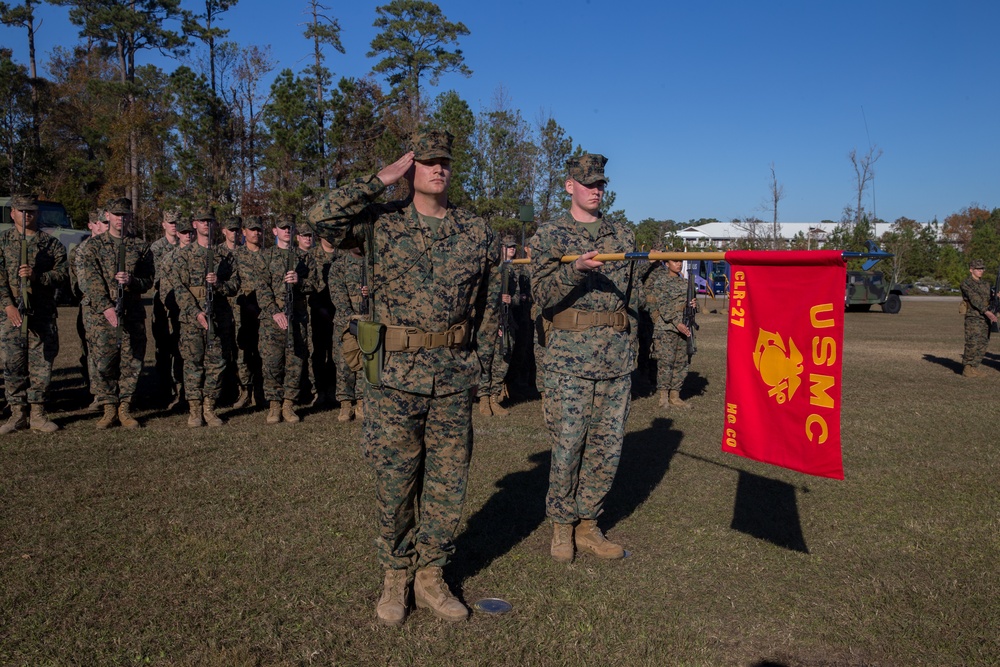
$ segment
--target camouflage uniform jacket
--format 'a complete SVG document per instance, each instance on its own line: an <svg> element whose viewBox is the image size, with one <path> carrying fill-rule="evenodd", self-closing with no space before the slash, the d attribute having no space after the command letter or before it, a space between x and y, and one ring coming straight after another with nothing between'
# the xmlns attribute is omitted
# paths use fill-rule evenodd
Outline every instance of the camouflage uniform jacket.
<svg viewBox="0 0 1000 667"><path fill-rule="evenodd" d="M351 315L360 313L363 299L361 292L362 273L364 269L364 257L356 256L348 251L338 250L334 261L331 265L328 278L328 291L330 300L335 308L338 321Z"/></svg>
<svg viewBox="0 0 1000 667"><path fill-rule="evenodd" d="M687 292L687 281L679 275L675 276L664 266L659 263L652 270L644 283L645 301L645 307L651 315L655 332L668 331L679 332L677 325L682 322Z"/></svg>
<svg viewBox="0 0 1000 667"><path fill-rule="evenodd" d="M68 258L68 269L70 288L72 294L74 298L84 303L85 296L80 288L78 276L78 266L77 257L90 239L90 237L86 237L69 251Z"/></svg>
<svg viewBox="0 0 1000 667"><path fill-rule="evenodd" d="M329 279L332 264L339 259L337 250L331 253L327 253L318 242L310 251L317 268L317 272L319 279L317 291L310 295L309 300L310 311L314 314L323 310L328 318L333 318L334 305L330 298Z"/></svg>
<svg viewBox="0 0 1000 667"><path fill-rule="evenodd" d="M32 267L33 276L27 284L29 308L37 316L54 316L56 312L55 292L58 288L66 285L68 281L68 266L65 248L56 238L42 231L37 231L34 235L27 237L27 264ZM21 235L13 227L0 235L0 307L16 306L19 299L20 279L18 275L20 264Z"/></svg>
<svg viewBox="0 0 1000 667"><path fill-rule="evenodd" d="M338 247L347 237L356 241L365 239L373 267L369 280L375 320L387 325L409 327L426 332L443 332L466 321L479 340L457 348L440 347L409 352L387 352L384 364L383 383L388 387L420 395L449 395L478 385L485 368L490 368L496 331L495 300L488 299L487 286L498 281L495 274L499 261L498 240L486 222L470 212L450 205L436 233L420 221L411 200L375 204L375 200L386 188L377 176L359 179L326 195L309 212L309 221L317 233ZM481 366L474 348L484 357Z"/></svg>
<svg viewBox="0 0 1000 667"><path fill-rule="evenodd" d="M636 367L637 351L638 306L643 302L641 283L635 274L634 262L608 262L596 271L580 272L575 270L573 263L561 263L561 256L569 254L580 254L593 250L603 253L631 252L634 248L634 234L625 223L609 223L607 218L602 219L596 239L567 212L560 217L540 226L532 244L532 294L546 320L551 321L555 314L570 307L586 311L609 313L624 310L629 325L622 331L615 331L611 326L597 326L581 331L571 331L552 328L547 337L545 358L543 364L545 370L593 380L617 378L630 373Z"/></svg>
<svg viewBox="0 0 1000 667"><path fill-rule="evenodd" d="M966 313L966 317L977 317L985 319L985 314L989 307L990 291L991 287L990 284L983 280L974 280L970 274L962 283L960 287L962 295L968 305L968 309Z"/></svg>
<svg viewBox="0 0 1000 667"><path fill-rule="evenodd" d="M179 309L180 320L186 324L197 324L197 315L205 311L206 263L208 256L208 248L202 247L197 241L182 249L178 249L172 254L169 269L168 280L174 291L174 295ZM231 326L233 321L232 311L228 299L238 293L240 285L239 277L234 268L233 254L220 245L212 249L214 257L213 267L217 277L217 281L213 288L213 318L216 326Z"/></svg>
<svg viewBox="0 0 1000 667"><path fill-rule="evenodd" d="M160 282L162 277L166 274L167 266L166 257L175 249L179 248L179 244L171 244L165 236L153 242L150 246L150 251L152 255L154 264L154 289L157 294L161 294L161 287Z"/></svg>
<svg viewBox="0 0 1000 667"><path fill-rule="evenodd" d="M115 307L118 284L114 277L117 264L118 244L108 231L90 239L85 246L81 246L76 258L79 283L91 312L100 313ZM126 244L125 269L131 276L130 283L124 286L123 301L126 317L145 320L145 312L142 302L142 295L152 287L154 276L153 260L147 244L136 238L127 238L120 241Z"/></svg>
<svg viewBox="0 0 1000 667"><path fill-rule="evenodd" d="M284 311L287 287L283 277L287 271L289 250L280 248L276 245L261 251L260 274L255 283L258 302L260 309L260 320L273 323L273 316ZM292 286L293 299L293 312L300 318L307 318L307 296L320 289L319 278L315 263L310 253L295 248L292 263L300 281Z"/></svg>
<svg viewBox="0 0 1000 667"><path fill-rule="evenodd" d="M264 272L262 258L264 250L253 252L243 245L236 248L234 254L235 268L240 280L240 293L237 298L237 302L242 306L257 309L256 285Z"/></svg>

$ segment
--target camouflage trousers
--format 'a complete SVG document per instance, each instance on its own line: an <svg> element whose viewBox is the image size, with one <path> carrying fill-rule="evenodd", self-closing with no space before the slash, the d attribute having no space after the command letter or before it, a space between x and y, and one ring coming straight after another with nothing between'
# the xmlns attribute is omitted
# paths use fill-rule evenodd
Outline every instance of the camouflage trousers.
<svg viewBox="0 0 1000 667"><path fill-rule="evenodd" d="M333 333L334 329L332 320L324 316L318 309L314 309L310 317L311 363L313 383L313 389L316 394L325 393L332 393L336 386L336 380L337 370L334 358Z"/></svg>
<svg viewBox="0 0 1000 667"><path fill-rule="evenodd" d="M365 456L376 472L376 495L379 515L378 560L383 569L421 568L431 566L444 566L454 551L453 541L459 524L466 491L472 444L471 391L464 391L444 396L417 395L389 388L377 389L365 384L364 436Z"/></svg>
<svg viewBox="0 0 1000 667"><path fill-rule="evenodd" d="M984 317L978 314L974 317L965 316L964 321L965 342L962 360L963 365L979 366L988 348L990 329L990 322Z"/></svg>
<svg viewBox="0 0 1000 667"><path fill-rule="evenodd" d="M221 390L223 374L226 368L227 346L225 342L228 338L225 331L214 330L211 345L207 345L207 330L196 322L190 323L185 322L181 324L179 348L183 362L183 382L185 397L189 400L200 401L205 399L218 400Z"/></svg>
<svg viewBox="0 0 1000 667"><path fill-rule="evenodd" d="M572 523L579 519L596 519L600 513L617 471L621 453L625 424L630 409L631 375L612 379L592 380L550 371L545 376L544 418L553 441L549 483L546 499L546 515L557 523Z"/></svg>
<svg viewBox="0 0 1000 667"><path fill-rule="evenodd" d="M183 359L180 353L180 325L176 318L172 318L158 293L153 299L151 330L154 343L154 349L155 369L158 383L163 394L168 395L172 392L173 386L180 384L183 380Z"/></svg>
<svg viewBox="0 0 1000 667"><path fill-rule="evenodd" d="M306 337L307 321L303 318L295 317L290 325L293 333L293 342L288 342L288 332L279 328L277 324L271 319L261 321L260 336L263 376L263 386L265 399L269 401L296 400L299 393L300 383L308 360L309 352Z"/></svg>
<svg viewBox="0 0 1000 667"><path fill-rule="evenodd" d="M656 388L661 391L668 390L680 390L689 370L689 361L687 353L687 339L678 332L669 330L655 333L652 344L650 356L656 360Z"/></svg>
<svg viewBox="0 0 1000 667"><path fill-rule="evenodd" d="M337 322L334 326L334 356L336 367L336 381L335 396L338 401L348 400L352 401L360 399L360 393L357 388L359 383L362 383L362 371L355 372L350 369L341 348L341 335L348 329L349 323L345 320Z"/></svg>
<svg viewBox="0 0 1000 667"><path fill-rule="evenodd" d="M29 317L26 345L20 327L14 327L4 315L0 330L0 346L2 346L4 362L4 387L8 405L44 404L51 379L52 366L59 349L57 321L55 317Z"/></svg>
<svg viewBox="0 0 1000 667"><path fill-rule="evenodd" d="M249 388L259 380L262 370L262 358L260 350L260 321L257 314L240 307L239 312L236 341L238 350L237 355L238 379L241 386Z"/></svg>
<svg viewBox="0 0 1000 667"><path fill-rule="evenodd" d="M84 320L88 336L88 345L93 362L92 389L98 404L129 403L134 395L145 357L147 343L145 319L125 318L121 326L121 344L119 348L119 332L109 324L103 314L86 311Z"/></svg>
<svg viewBox="0 0 1000 667"><path fill-rule="evenodd" d="M503 358L503 350L504 342L502 337L498 335L494 344L494 351L492 365L489 370L488 385L479 387L478 395L481 397L490 396L497 400L502 396L505 382L510 366L508 361Z"/></svg>

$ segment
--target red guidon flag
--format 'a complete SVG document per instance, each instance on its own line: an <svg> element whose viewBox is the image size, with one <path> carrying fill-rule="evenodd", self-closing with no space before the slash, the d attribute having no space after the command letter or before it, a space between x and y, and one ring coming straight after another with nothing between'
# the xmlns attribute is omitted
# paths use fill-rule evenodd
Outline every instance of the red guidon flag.
<svg viewBox="0 0 1000 667"><path fill-rule="evenodd" d="M843 335L846 264L840 251L732 251L724 255L731 266L731 281L728 343L725 423L722 447L723 451L817 476L843 479L840 426Z"/></svg>

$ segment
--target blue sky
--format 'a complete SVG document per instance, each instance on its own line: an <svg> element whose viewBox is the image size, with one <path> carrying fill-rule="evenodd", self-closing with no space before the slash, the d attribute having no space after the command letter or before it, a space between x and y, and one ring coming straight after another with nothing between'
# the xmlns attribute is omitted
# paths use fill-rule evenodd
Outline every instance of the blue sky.
<svg viewBox="0 0 1000 667"><path fill-rule="evenodd" d="M426 96L454 88L476 112L489 106L500 88L529 123L551 115L585 151L605 153L617 205L633 220L764 217L772 162L785 196L779 206L779 219L790 223L837 219L856 196L849 151L867 152L870 140L885 152L876 165L875 192L866 194L865 207L890 222L903 215L922 222L944 217L974 203L990 208L1000 205L1000 50L995 45L1000 3L991 1L767 1L635 2L519 0L497 3L451 0L438 3L448 20L464 22L472 33L459 43L474 76L446 75ZM236 42L271 46L279 67L299 71L307 65L311 46L302 36L306 1L241 0L221 21ZM365 57L374 34L375 2L326 0L330 15L339 18L346 54L329 53L328 66L339 76L364 76L376 61ZM75 43L77 30L66 20L66 10L45 5L37 10L44 21L37 40L40 64L54 45ZM27 62L24 32L0 27L0 43L14 47L17 61Z"/></svg>

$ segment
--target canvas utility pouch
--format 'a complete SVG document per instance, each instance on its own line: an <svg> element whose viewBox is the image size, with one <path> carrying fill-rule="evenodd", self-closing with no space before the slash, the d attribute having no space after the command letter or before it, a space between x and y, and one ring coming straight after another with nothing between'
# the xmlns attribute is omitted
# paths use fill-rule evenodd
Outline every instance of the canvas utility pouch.
<svg viewBox="0 0 1000 667"><path fill-rule="evenodd" d="M959 309L959 314L964 315L968 312L969 308L968 301L963 299L960 304Z"/></svg>
<svg viewBox="0 0 1000 667"><path fill-rule="evenodd" d="M365 378L369 385L377 388L381 387L386 348L385 343L386 325L376 322L358 320L356 323L357 341L362 358L362 366Z"/></svg>
<svg viewBox="0 0 1000 667"><path fill-rule="evenodd" d="M363 357L357 339L357 329L356 324L357 320L353 320L350 324L350 327L341 334L341 348L346 364L351 371L356 373L363 368Z"/></svg>

